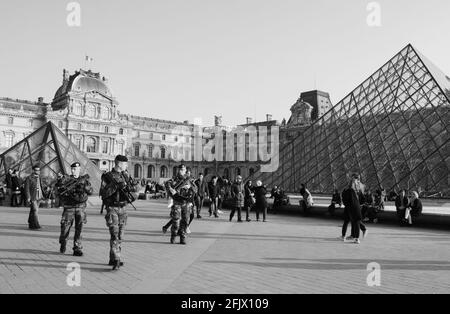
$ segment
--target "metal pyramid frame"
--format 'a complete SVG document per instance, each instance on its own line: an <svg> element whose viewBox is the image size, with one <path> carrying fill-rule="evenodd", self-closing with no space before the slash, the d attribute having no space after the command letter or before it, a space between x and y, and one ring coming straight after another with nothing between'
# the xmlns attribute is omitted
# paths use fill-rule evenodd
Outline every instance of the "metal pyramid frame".
<svg viewBox="0 0 450 314"><path fill-rule="evenodd" d="M58 173L66 174L70 174L70 165L76 161L81 164L81 174L89 174L91 183L94 189L94 193L98 193L100 186L101 172L97 166L82 152L71 142L69 138L56 127L52 122L48 122L21 141L0 155L0 180L4 181L8 169L17 170L21 178L24 179L32 173L32 166L39 165L41 169L41 176L45 184L52 184L56 182Z"/></svg>
<svg viewBox="0 0 450 314"><path fill-rule="evenodd" d="M403 189L418 191L423 196L450 197L450 78L445 75L411 45L409 44L324 115L293 140L279 149L280 168L272 173L257 172L249 178L255 180L259 179L269 186L278 185L290 192L299 192L301 182L305 183L311 192L329 194L335 189L342 190L348 183L350 173L360 173L363 181L372 191L382 186L387 191Z"/></svg>

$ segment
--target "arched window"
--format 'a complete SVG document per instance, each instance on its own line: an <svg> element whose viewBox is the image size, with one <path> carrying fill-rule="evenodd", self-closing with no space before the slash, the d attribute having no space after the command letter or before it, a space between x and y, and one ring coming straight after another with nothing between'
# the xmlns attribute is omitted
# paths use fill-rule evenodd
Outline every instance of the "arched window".
<svg viewBox="0 0 450 314"><path fill-rule="evenodd" d="M9 125L13 125L14 123L14 118L13 117L9 117L8 119L8 123Z"/></svg>
<svg viewBox="0 0 450 314"><path fill-rule="evenodd" d="M161 166L160 173L160 178L167 178L168 176L168 170L166 166Z"/></svg>
<svg viewBox="0 0 450 314"><path fill-rule="evenodd" d="M134 177L137 178L141 178L142 173L142 169L141 165L137 164L134 167Z"/></svg>
<svg viewBox="0 0 450 314"><path fill-rule="evenodd" d="M235 177L239 176L240 174L241 176L241 171L239 167L238 166L235 170Z"/></svg>
<svg viewBox="0 0 450 314"><path fill-rule="evenodd" d="M119 130L119 135L123 135L124 133L124 131L121 127Z"/></svg>
<svg viewBox="0 0 450 314"><path fill-rule="evenodd" d="M164 159L166 158L166 148L165 147L161 147L160 149L161 151L161 158Z"/></svg>
<svg viewBox="0 0 450 314"><path fill-rule="evenodd" d="M149 165L147 171L147 178L154 178L155 176L155 167L153 165Z"/></svg>
<svg viewBox="0 0 450 314"><path fill-rule="evenodd" d="M227 168L225 168L223 172L223 176L228 179L229 179L229 169Z"/></svg>
<svg viewBox="0 0 450 314"><path fill-rule="evenodd" d="M172 172L173 176L177 175L178 171L178 167L176 166L174 167L173 168L173 174Z"/></svg>
<svg viewBox="0 0 450 314"><path fill-rule="evenodd" d="M151 158L153 157L153 145L148 145L148 157Z"/></svg>
<svg viewBox="0 0 450 314"><path fill-rule="evenodd" d="M203 173L205 177L209 174L209 168L205 168Z"/></svg>
<svg viewBox="0 0 450 314"><path fill-rule="evenodd" d="M254 168L250 168L249 171L249 175L252 176L255 172Z"/></svg>
<svg viewBox="0 0 450 314"><path fill-rule="evenodd" d="M96 151L96 140L94 138L90 137L87 140L87 146L86 144L87 152L90 153L95 153Z"/></svg>
<svg viewBox="0 0 450 314"><path fill-rule="evenodd" d="M109 127L107 126L105 126L104 131L104 133L109 133Z"/></svg>

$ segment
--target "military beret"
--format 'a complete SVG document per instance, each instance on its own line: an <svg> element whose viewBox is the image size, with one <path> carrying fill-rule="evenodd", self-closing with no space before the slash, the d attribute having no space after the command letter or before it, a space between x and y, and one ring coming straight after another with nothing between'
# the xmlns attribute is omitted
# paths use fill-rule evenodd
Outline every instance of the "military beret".
<svg viewBox="0 0 450 314"><path fill-rule="evenodd" d="M80 163L78 162L76 162L72 164L71 167L71 168L80 167Z"/></svg>
<svg viewBox="0 0 450 314"><path fill-rule="evenodd" d="M128 158L125 156L121 155L117 155L115 159L115 161L122 162L128 162Z"/></svg>

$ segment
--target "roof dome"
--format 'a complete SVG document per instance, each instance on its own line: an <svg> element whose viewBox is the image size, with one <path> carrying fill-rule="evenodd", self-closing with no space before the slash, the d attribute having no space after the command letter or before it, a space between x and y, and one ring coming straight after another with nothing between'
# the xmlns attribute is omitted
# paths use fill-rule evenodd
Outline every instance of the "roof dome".
<svg viewBox="0 0 450 314"><path fill-rule="evenodd" d="M108 97L112 97L111 91L106 84L106 78L101 78L99 73L94 73L91 71L86 71L82 70L75 72L75 74L69 77L68 71L64 70L63 75L63 82L62 86L58 89L56 93L53 101L56 102L69 93L82 93L94 91L98 92Z"/></svg>

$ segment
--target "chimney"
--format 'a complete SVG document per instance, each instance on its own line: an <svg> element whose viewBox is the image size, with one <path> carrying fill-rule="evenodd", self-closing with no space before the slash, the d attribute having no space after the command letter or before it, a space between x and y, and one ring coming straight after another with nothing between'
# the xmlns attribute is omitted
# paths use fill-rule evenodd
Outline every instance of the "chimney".
<svg viewBox="0 0 450 314"><path fill-rule="evenodd" d="M252 124L252 118L251 117L247 117L246 120L246 124Z"/></svg>
<svg viewBox="0 0 450 314"><path fill-rule="evenodd" d="M266 121L272 121L272 115L270 114L266 114Z"/></svg>
<svg viewBox="0 0 450 314"><path fill-rule="evenodd" d="M63 83L68 81L69 80L69 76L70 76L68 71L65 69L63 69Z"/></svg>

